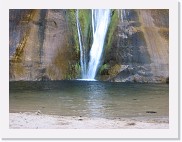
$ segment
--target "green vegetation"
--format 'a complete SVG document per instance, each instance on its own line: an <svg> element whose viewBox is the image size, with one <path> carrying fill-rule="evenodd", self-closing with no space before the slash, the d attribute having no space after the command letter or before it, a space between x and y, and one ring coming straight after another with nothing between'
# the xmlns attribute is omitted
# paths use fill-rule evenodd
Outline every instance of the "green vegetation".
<svg viewBox="0 0 182 142"><path fill-rule="evenodd" d="M105 71L103 70L108 70L110 66L111 65L105 64L103 64L100 68L99 73L101 74Z"/></svg>
<svg viewBox="0 0 182 142"><path fill-rule="evenodd" d="M89 47L88 40L89 39L90 41L90 33L91 27L90 29L91 25L91 11L86 9L82 10L79 10L79 20L80 22L83 41L84 46ZM76 10L74 9L70 10L68 10L67 14L69 22L67 23L69 23L69 27L71 27L70 29L72 33L73 41L74 43L73 44L75 48L77 54L79 54L80 51L79 46L79 42L77 29L76 16Z"/></svg>
<svg viewBox="0 0 182 142"><path fill-rule="evenodd" d="M120 71L121 67L119 64L115 64L109 71L109 75L113 76L117 75Z"/></svg>
<svg viewBox="0 0 182 142"><path fill-rule="evenodd" d="M119 21L118 16L118 12L115 10L111 10L112 15L108 30L106 37L105 45L106 51L106 53L108 49L109 50L112 45L113 38L116 37L114 35L116 34L114 34L117 28L118 22Z"/></svg>
<svg viewBox="0 0 182 142"><path fill-rule="evenodd" d="M81 68L80 64L77 62L74 67L75 67L75 71L76 75L75 77L76 77L80 76Z"/></svg>
<svg viewBox="0 0 182 142"><path fill-rule="evenodd" d="M72 43L75 49L77 55L78 53L79 55L80 50L79 52L80 48L79 50L78 34L77 32L76 17L76 10L74 9L69 9L71 10L67 10L68 22L70 28L69 28L71 36L70 34L70 36L72 39Z"/></svg>
<svg viewBox="0 0 182 142"><path fill-rule="evenodd" d="M91 22L92 22L91 19L91 10L85 9L81 10L79 10L79 20L81 28L82 39L83 43L83 49L84 47L87 51L91 46L92 37L92 33Z"/></svg>
<svg viewBox="0 0 182 142"><path fill-rule="evenodd" d="M72 42L72 48L74 49L73 53L77 55L72 55L77 57L72 57L75 62L73 63L75 64L71 64L71 68L68 70L70 71L66 77L68 79L75 78L80 76L81 67L80 66L80 51L78 35L77 27L76 14L76 10L74 9L69 9L71 10L67 10L67 15L70 33L70 37ZM87 49L90 48L92 32L91 25L91 10L83 9L78 11L79 13L79 20L81 28L81 32L83 44L83 47Z"/></svg>
<svg viewBox="0 0 182 142"><path fill-rule="evenodd" d="M89 27L91 26L91 10L79 10L79 19L81 27L82 33L82 34L86 39L89 31Z"/></svg>

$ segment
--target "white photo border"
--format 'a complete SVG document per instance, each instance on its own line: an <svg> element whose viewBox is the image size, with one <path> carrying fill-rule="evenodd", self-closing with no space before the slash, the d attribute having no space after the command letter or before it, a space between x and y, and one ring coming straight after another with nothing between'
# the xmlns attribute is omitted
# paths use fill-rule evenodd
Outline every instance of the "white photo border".
<svg viewBox="0 0 182 142"><path fill-rule="evenodd" d="M15 138L47 138L51 139L66 138L72 139L81 138L86 138L107 139L105 138L114 139L175 139L179 139L179 83L179 77L178 79L179 71L178 67L179 63L178 34L178 0L128 0L124 1L120 0L107 0L103 1L93 0L56 0L52 1L48 0L39 1L21 0L1 0L0 11L1 22L0 31L0 55L1 59L0 60L1 68L0 72L1 76L1 82L0 108L0 118L1 130L2 138L8 139ZM9 129L9 9L90 9L93 8L126 9L169 9L169 79L170 77L169 86L169 129L37 129Z"/></svg>

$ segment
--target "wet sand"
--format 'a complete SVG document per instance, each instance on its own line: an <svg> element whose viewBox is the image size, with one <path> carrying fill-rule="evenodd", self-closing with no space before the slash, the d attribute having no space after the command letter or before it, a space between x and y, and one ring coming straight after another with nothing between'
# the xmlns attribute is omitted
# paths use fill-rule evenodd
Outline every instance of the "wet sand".
<svg viewBox="0 0 182 142"><path fill-rule="evenodd" d="M102 118L91 118L79 116L68 116L48 115L42 114L38 112L33 113L31 112L26 112L22 113L10 113L9 117L9 125L10 129L168 129L169 127L169 118L165 116L155 117L145 117L117 118L110 119Z"/></svg>

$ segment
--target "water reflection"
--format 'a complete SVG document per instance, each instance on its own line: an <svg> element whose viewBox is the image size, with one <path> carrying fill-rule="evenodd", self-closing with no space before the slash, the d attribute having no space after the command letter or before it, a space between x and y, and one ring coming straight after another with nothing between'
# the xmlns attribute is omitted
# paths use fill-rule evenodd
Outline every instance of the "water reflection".
<svg viewBox="0 0 182 142"><path fill-rule="evenodd" d="M96 117L101 116L101 117L105 117L105 115L104 110L105 110L104 106L106 105L104 100L106 97L108 93L107 90L106 86L101 82L97 82L97 85L91 84L88 86L88 96L87 103L86 103L88 111L90 116Z"/></svg>
<svg viewBox="0 0 182 142"><path fill-rule="evenodd" d="M10 112L25 112L29 111L34 112L38 110L45 114L56 114L66 116L76 116L99 117L118 117L144 115L149 115L144 112L149 111L154 111L158 112L152 115L168 115L169 109L169 86L165 84L136 84L116 83L100 82L96 81L92 82L88 81L50 81L46 82L10 82Z"/></svg>

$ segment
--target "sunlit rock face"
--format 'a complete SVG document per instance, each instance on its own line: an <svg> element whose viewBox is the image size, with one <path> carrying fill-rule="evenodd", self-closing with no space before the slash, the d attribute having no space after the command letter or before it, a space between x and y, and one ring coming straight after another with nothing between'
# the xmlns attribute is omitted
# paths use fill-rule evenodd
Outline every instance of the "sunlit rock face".
<svg viewBox="0 0 182 142"><path fill-rule="evenodd" d="M81 67L80 66L80 55L77 31L75 10L10 10L9 29L9 45L10 81L19 80L52 80L73 79L80 78ZM111 10L110 19L111 19L105 39L103 55L101 56L99 68L96 77L97 80L120 82L146 82L163 83L169 81L169 10ZM91 47L93 39L91 23L91 9L90 11L90 15L88 10L82 10L80 14L82 17L80 20L85 47L89 51Z"/></svg>
<svg viewBox="0 0 182 142"><path fill-rule="evenodd" d="M68 78L72 77L73 79L75 76L74 66L78 59L77 55L74 49L74 41L72 41L72 29L69 27L66 12L65 10L10 10L10 39L9 43L10 55L9 59L10 61L10 80L59 80Z"/></svg>

